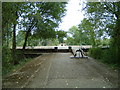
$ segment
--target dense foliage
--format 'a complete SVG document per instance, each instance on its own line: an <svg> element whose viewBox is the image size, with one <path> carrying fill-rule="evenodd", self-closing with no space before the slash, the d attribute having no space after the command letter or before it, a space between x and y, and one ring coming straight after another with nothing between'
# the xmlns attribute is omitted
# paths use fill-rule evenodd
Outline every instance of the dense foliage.
<svg viewBox="0 0 120 90"><path fill-rule="evenodd" d="M25 51L26 46L31 46L44 45L52 45L53 43L51 44L50 41L55 41L55 45L59 43L59 40L54 38L56 38L56 35L60 35L57 32L56 28L58 27L62 17L65 16L66 8L65 10L66 4L67 3L61 2L3 2L2 5L2 27L2 39L3 55L2 53L3 61L3 68L9 66L19 64L20 60L18 58L18 54L24 54L24 49ZM17 46L22 46L23 48L23 52L17 52L16 49ZM7 69L5 68L4 71L8 69L9 67ZM63 37L66 35L62 36ZM23 56L24 58L24 55Z"/></svg>
<svg viewBox="0 0 120 90"><path fill-rule="evenodd" d="M120 48L120 24L119 26L120 22L120 2L92 2L88 2L85 7L84 9L86 12L86 16L87 20L93 24L94 30L95 32L96 30L98 34L95 35L101 36L105 36L101 38L108 37L110 38L110 43L108 44L109 46L109 50L105 51L105 53L102 53L104 57L101 59L103 59L108 62L110 63L114 63L119 64L120 60L119 61L120 55L119 56ZM99 49L94 50L96 51Z"/></svg>
<svg viewBox="0 0 120 90"><path fill-rule="evenodd" d="M90 45L90 41L88 37L87 37L85 32L83 32L83 30L75 26L73 26L69 29L67 38L66 43L69 45Z"/></svg>

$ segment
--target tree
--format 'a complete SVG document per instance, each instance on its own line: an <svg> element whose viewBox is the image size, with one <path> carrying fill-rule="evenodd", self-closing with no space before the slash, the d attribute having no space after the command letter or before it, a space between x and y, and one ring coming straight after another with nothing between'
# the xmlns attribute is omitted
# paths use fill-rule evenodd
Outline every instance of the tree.
<svg viewBox="0 0 120 90"><path fill-rule="evenodd" d="M66 41L70 44L77 45L86 45L90 44L89 40L90 41L88 36L86 35L86 31L85 33L82 27L82 25L80 25L79 28L75 26L73 26L69 29L68 33L70 34L67 34L72 36L70 37L69 35L67 38L68 41Z"/></svg>
<svg viewBox="0 0 120 90"><path fill-rule="evenodd" d="M87 39L85 40L90 42L89 43L93 46L96 46L96 36L94 28L95 28L94 25L95 24L93 24L88 20L85 18L84 18L81 23L80 25L79 23L79 28L82 32L83 33L87 35L83 35L85 36L81 39L89 38Z"/></svg>
<svg viewBox="0 0 120 90"><path fill-rule="evenodd" d="M27 27L29 29L26 32L25 42L24 43L23 48L23 52L26 46L27 40L29 36L29 35L31 32L32 31L33 36L39 39L40 38L46 39L49 38L54 38L56 37L55 28L58 27L59 24L61 20L61 16L62 17L66 14L64 14L66 10L65 9L65 3L57 3L59 2L53 3L49 3L44 2L40 3L36 3L34 4L35 6L35 8L36 6L38 10L36 10L34 14L32 12L30 15L31 17L27 20L31 20L30 21Z"/></svg>
<svg viewBox="0 0 120 90"><path fill-rule="evenodd" d="M56 34L59 41L59 43L63 43L64 41L63 37L64 39L67 35L67 32L60 30L61 31L56 31Z"/></svg>
<svg viewBox="0 0 120 90"><path fill-rule="evenodd" d="M18 62L15 60L16 56L16 52L15 54L16 50L16 26L18 22L17 21L19 17L20 12L18 12L22 9L20 7L24 4L22 3L12 3L8 2L10 3L3 3L2 7L3 5L2 10L3 8L3 18L2 16L3 20L3 24L2 22L3 30L3 40L8 40L4 38L6 38L6 34L8 38L9 32L9 30L12 30L8 28L12 28L13 30L13 37L12 48L12 52L13 64L16 64ZM3 41L3 45L4 47L4 43ZM7 35L6 33L7 31Z"/></svg>
<svg viewBox="0 0 120 90"><path fill-rule="evenodd" d="M28 39L32 38L36 39L36 40L41 38L45 39L50 38L55 38L56 36L55 28L58 27L59 23L60 23L61 19L65 14L66 9L65 8L65 4L67 3L61 3L57 2L53 3L47 2L34 2L36 3L30 2L19 3L15 2L9 2L7 3L3 3L2 7L3 11L3 17L2 15L3 23L2 21L3 31L3 46L7 45L8 42L9 44L9 38L12 38L12 47L13 53L12 51L13 58L12 62L13 61L14 65L15 64L19 62L16 62L16 57L15 59L16 51L16 34L17 36L17 40L19 36L20 37L22 38L20 39L24 39L21 37L23 35L17 35L21 33L15 33L19 31L24 31L25 33L23 48L23 52L27 44Z"/></svg>
<svg viewBox="0 0 120 90"><path fill-rule="evenodd" d="M95 28L98 28L98 32L101 28L102 30L102 31L107 33L111 38L111 47L110 47L112 50L112 58L114 58L113 62L115 63L120 62L119 60L120 56L119 57L120 47L120 25L119 27L120 19L120 2L95 2L93 3L94 2L88 3L87 3L85 8L83 9L86 10L87 19L88 18L90 19L88 20L94 21L96 26L98 26Z"/></svg>

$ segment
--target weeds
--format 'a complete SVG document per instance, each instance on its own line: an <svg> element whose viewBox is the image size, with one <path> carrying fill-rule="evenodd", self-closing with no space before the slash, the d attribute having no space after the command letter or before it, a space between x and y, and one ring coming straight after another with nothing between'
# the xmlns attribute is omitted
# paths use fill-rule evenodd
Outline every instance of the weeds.
<svg viewBox="0 0 120 90"><path fill-rule="evenodd" d="M120 67L118 64L118 61L117 63L115 53L113 48L107 49L104 50L104 49L98 47L96 48L91 48L89 51L89 56L93 57L94 58L99 61L104 63L115 69L119 69Z"/></svg>
<svg viewBox="0 0 120 90"><path fill-rule="evenodd" d="M27 62L33 59L31 58L22 58L20 52L16 52L16 54L18 58L16 58L18 62L18 64L14 65L12 62L13 58L12 60L12 52L10 48L4 47L3 48L4 51L2 51L2 75L3 77L10 73L11 72L18 69L18 68L22 66Z"/></svg>

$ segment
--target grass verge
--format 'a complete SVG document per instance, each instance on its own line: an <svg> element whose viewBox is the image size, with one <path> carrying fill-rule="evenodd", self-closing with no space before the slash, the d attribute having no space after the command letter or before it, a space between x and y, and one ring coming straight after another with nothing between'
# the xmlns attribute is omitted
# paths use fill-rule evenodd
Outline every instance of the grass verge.
<svg viewBox="0 0 120 90"><path fill-rule="evenodd" d="M22 60L18 63L20 64L14 65L9 64L9 65L5 67L2 65L2 76L3 78L7 76L16 71L23 66L28 62L32 60L34 58L26 58Z"/></svg>
<svg viewBox="0 0 120 90"><path fill-rule="evenodd" d="M89 54L87 54L91 57L92 57L98 61L108 65L109 67L116 70L117 68L117 70L120 69L120 66L118 64L118 59L117 61L116 57L114 53L114 50L110 49L105 49L105 50L99 47L95 47L97 48L92 48L89 50Z"/></svg>

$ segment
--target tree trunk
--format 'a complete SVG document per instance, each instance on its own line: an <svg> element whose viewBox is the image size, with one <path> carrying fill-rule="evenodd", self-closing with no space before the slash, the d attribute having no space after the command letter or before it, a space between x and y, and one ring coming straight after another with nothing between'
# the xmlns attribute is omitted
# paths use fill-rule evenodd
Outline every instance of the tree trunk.
<svg viewBox="0 0 120 90"><path fill-rule="evenodd" d="M25 40L23 46L23 53L22 51L23 55L23 59L24 58L25 48L26 47L28 38L32 28L35 26L33 25L31 25L26 33ZM33 24L33 23L32 22L32 24Z"/></svg>
<svg viewBox="0 0 120 90"><path fill-rule="evenodd" d="M7 47L9 47L9 32L8 28L9 28L7 24L7 34L6 32L7 36L6 40L7 44Z"/></svg>
<svg viewBox="0 0 120 90"><path fill-rule="evenodd" d="M26 33L25 40L23 46L23 50L22 55L24 59L25 57L24 55L25 51L25 50L27 43L28 38L30 33L32 29L36 23L34 23L34 19L30 22L32 22L31 25L30 27L29 25L28 31Z"/></svg>
<svg viewBox="0 0 120 90"><path fill-rule="evenodd" d="M120 63L119 59L120 57L119 53L120 51L120 28L119 23L120 25L120 19L118 19L116 23L116 27L114 33L115 34L114 37L114 42L115 52L116 50L115 55L116 59L116 63Z"/></svg>
<svg viewBox="0 0 120 90"><path fill-rule="evenodd" d="M16 57L16 52L17 54L16 49L16 25L18 24L14 23L13 26L14 24L13 29L13 40L12 53L12 57L13 63L14 65L19 63ZM17 11L15 11L15 15L16 15L15 19L17 22L18 17L19 19Z"/></svg>
<svg viewBox="0 0 120 90"><path fill-rule="evenodd" d="M23 45L23 53L25 49L25 46L26 48L28 38L30 33L32 29L36 23L35 24L33 19L31 26L29 27L27 33L26 31L25 41Z"/></svg>
<svg viewBox="0 0 120 90"><path fill-rule="evenodd" d="M23 47L23 51L24 51L27 44L27 42L31 29L30 31L30 27L29 29L26 33L25 39Z"/></svg>
<svg viewBox="0 0 120 90"><path fill-rule="evenodd" d="M13 40L12 53L12 61L14 65L19 63L18 62L16 59L16 24L14 24L13 31Z"/></svg>

